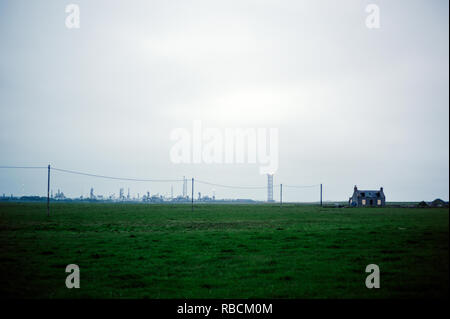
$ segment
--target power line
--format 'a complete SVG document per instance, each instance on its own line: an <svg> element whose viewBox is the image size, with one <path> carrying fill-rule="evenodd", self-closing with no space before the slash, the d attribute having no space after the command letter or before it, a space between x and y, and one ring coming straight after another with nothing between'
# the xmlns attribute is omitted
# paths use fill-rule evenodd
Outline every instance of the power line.
<svg viewBox="0 0 450 319"><path fill-rule="evenodd" d="M0 169L48 169L47 198L47 215L50 216L50 173L52 168L55 171L65 173L98 178L124 181L145 182L179 182L183 181L183 196L185 196L186 184L187 180L184 176L183 179L147 179L127 178L103 175L89 173L52 167L49 164L47 167L41 166L0 166ZM199 180L197 180L198 183L218 187L237 189L267 189L269 193L267 202L273 202L273 187L280 187L280 209L282 206L282 188L283 184L273 186L273 175L269 175L269 182L267 186L235 186L215 183ZM320 206L322 206L322 184L315 184L313 185L285 185L285 187L292 188L311 188L320 186ZM192 212L194 209L194 178L192 178L192 184L191 189L192 193L191 198Z"/></svg>
<svg viewBox="0 0 450 319"><path fill-rule="evenodd" d="M297 188L311 188L320 186L320 184L308 185L289 185L283 184L284 187Z"/></svg>
<svg viewBox="0 0 450 319"><path fill-rule="evenodd" d="M51 167L51 170L72 174L92 177L108 179L125 181L146 182L181 182L185 180L181 179L146 179L128 178L111 176L95 174L77 171ZM267 189L267 186L240 186L220 184L201 180L195 180L196 182L207 185L218 187L228 188L235 189ZM0 166L0 169L46 169L49 167L43 166ZM306 185L289 185L283 184L284 187L291 188L311 188L320 186L320 184ZM280 185L275 185L272 187L280 187Z"/></svg>
<svg viewBox="0 0 450 319"><path fill-rule="evenodd" d="M195 181L199 183L205 184L218 187L230 188L239 189L265 189L268 187L266 186L262 186L264 187L258 186L235 186L220 184L212 183L196 179ZM278 186L273 186L276 187Z"/></svg>
<svg viewBox="0 0 450 319"><path fill-rule="evenodd" d="M0 166L0 169L47 169L47 167L45 166Z"/></svg>
<svg viewBox="0 0 450 319"><path fill-rule="evenodd" d="M56 171L73 174L86 176L100 178L118 180L127 181L148 182L180 182L184 180L180 179L178 180L176 179L171 179L173 180L165 179L146 179L126 178L109 176L103 175L93 174L82 172L76 171L57 168L52 167L51 169Z"/></svg>

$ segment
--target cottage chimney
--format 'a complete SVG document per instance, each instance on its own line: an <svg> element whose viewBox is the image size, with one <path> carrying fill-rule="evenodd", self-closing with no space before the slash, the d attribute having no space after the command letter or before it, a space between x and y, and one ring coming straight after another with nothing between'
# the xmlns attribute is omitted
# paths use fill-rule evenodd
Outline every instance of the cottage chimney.
<svg viewBox="0 0 450 319"><path fill-rule="evenodd" d="M383 187L380 187L380 191L383 192Z"/></svg>
<svg viewBox="0 0 450 319"><path fill-rule="evenodd" d="M355 193L357 190L357 186L355 184L354 189Z"/></svg>

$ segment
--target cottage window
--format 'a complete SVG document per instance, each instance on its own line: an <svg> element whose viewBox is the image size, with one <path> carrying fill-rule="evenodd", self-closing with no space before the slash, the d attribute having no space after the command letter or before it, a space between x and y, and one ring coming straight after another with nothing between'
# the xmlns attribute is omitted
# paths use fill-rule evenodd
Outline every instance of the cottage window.
<svg viewBox="0 0 450 319"><path fill-rule="evenodd" d="M366 205L366 201L364 198L362 201L362 205L365 206Z"/></svg>
<svg viewBox="0 0 450 319"><path fill-rule="evenodd" d="M377 201L377 205L380 206L381 206L381 201L379 198Z"/></svg>

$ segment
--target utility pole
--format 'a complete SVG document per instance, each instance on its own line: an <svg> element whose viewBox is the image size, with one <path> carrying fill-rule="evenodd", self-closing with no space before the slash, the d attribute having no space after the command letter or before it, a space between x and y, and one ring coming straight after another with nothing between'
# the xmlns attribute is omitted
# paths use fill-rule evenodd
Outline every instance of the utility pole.
<svg viewBox="0 0 450 319"><path fill-rule="evenodd" d="M47 215L49 218L49 214L50 206L49 208L50 202L50 171L51 167L50 169L50 163L48 166L48 181L47 198Z"/></svg>
<svg viewBox="0 0 450 319"><path fill-rule="evenodd" d="M194 207L194 178L192 178L192 188L191 186L192 190L191 203L191 209L193 213Z"/></svg>
<svg viewBox="0 0 450 319"><path fill-rule="evenodd" d="M320 184L320 206L322 207L323 206L322 203L323 203L322 200L322 184Z"/></svg>
<svg viewBox="0 0 450 319"><path fill-rule="evenodd" d="M282 206L282 184L280 184L280 209Z"/></svg>

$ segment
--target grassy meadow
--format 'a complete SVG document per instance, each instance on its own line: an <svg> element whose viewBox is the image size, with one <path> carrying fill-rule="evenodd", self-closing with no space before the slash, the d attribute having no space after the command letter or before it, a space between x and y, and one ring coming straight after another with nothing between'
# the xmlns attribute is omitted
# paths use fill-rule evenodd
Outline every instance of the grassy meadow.
<svg viewBox="0 0 450 319"><path fill-rule="evenodd" d="M197 205L192 213L189 205L51 203L51 217L46 217L46 205L39 203L0 203L0 297L5 298L424 298L449 297L449 209L381 208L321 208L316 206L286 205L281 209L276 205ZM367 289L365 285L365 267L373 263L381 268L381 289ZM69 264L76 264L80 267L81 289L67 289L65 267Z"/></svg>

